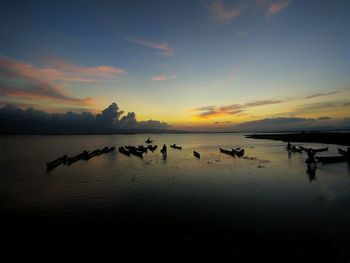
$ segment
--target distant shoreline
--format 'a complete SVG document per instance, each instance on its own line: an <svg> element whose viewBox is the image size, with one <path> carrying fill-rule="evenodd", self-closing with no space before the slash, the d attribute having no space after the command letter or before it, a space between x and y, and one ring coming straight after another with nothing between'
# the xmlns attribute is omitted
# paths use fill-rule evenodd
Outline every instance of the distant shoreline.
<svg viewBox="0 0 350 263"><path fill-rule="evenodd" d="M261 139L276 140L286 142L295 142L314 143L337 144L337 145L350 146L350 132L301 132L297 133L289 133L267 134L260 134L246 135L245 138L257 139Z"/></svg>

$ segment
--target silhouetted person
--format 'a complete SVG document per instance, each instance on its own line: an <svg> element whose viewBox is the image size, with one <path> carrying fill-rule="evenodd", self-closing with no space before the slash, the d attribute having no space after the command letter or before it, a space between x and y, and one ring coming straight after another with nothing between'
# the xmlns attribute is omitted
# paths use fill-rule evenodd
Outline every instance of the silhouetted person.
<svg viewBox="0 0 350 263"><path fill-rule="evenodd" d="M167 155L167 148L165 144L164 144L161 150L162 154L163 154L163 158L166 159Z"/></svg>
<svg viewBox="0 0 350 263"><path fill-rule="evenodd" d="M314 164L316 168L316 161L314 155L315 157L315 153L312 149L308 149L307 151L308 159L306 161L308 165Z"/></svg>
<svg viewBox="0 0 350 263"><path fill-rule="evenodd" d="M287 149L290 149L291 147L291 145L289 141L287 144Z"/></svg>

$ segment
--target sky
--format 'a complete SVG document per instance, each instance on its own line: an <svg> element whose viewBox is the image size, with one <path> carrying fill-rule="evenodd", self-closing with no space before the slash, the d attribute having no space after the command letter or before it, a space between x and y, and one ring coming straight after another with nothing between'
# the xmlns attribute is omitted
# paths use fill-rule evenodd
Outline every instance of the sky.
<svg viewBox="0 0 350 263"><path fill-rule="evenodd" d="M128 112L140 122L155 120L175 129L223 131L254 124L260 126L278 122L282 126L301 120L298 124L312 123L316 126L337 126L350 118L350 1L259 0L232 1L220 0L166 1L63 1L2 1L0 13L0 106L11 105L20 108L31 108L51 114L73 112L78 114L82 112L100 113L114 102L127 116Z"/></svg>

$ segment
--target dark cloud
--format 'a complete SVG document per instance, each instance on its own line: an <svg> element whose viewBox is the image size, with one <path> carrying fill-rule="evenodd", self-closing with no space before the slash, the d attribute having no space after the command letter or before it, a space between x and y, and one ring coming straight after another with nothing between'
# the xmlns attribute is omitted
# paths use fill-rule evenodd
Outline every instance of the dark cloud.
<svg viewBox="0 0 350 263"><path fill-rule="evenodd" d="M331 119L331 117L325 116L324 117L320 117L317 119L322 120L327 120Z"/></svg>
<svg viewBox="0 0 350 263"><path fill-rule="evenodd" d="M312 94L304 98L309 99L319 97L328 96L332 95L337 94L340 92L338 91L332 91L334 92L322 93L318 93Z"/></svg>
<svg viewBox="0 0 350 263"><path fill-rule="evenodd" d="M246 111L248 108L261 106L268 105L277 104L285 102L284 100L258 100L260 101L255 101L243 104L233 104L219 107L211 106L206 106L194 109L193 112L198 112L196 116L196 117L203 118L208 118L221 116L230 115L237 115L242 113Z"/></svg>
<svg viewBox="0 0 350 263"><path fill-rule="evenodd" d="M137 121L135 112L129 112L124 116L124 111L120 110L116 103L113 103L100 113L96 115L89 112L85 112L77 113L73 112L59 113L49 113L31 108L24 109L11 105L6 105L0 109L0 133L5 134L62 134L67 133L71 134L88 133L105 133L142 131L159 130L164 130L169 127L167 123L154 120L142 121Z"/></svg>
<svg viewBox="0 0 350 263"><path fill-rule="evenodd" d="M233 129L237 131L255 132L286 131L301 130L316 129L324 129L332 127L332 128L336 127L327 122L331 118L327 117L323 117L316 119L311 118L283 117L277 118L269 118L255 121L251 121L235 125ZM345 121L341 123L337 123L337 127L345 127L343 124L347 121L343 120Z"/></svg>

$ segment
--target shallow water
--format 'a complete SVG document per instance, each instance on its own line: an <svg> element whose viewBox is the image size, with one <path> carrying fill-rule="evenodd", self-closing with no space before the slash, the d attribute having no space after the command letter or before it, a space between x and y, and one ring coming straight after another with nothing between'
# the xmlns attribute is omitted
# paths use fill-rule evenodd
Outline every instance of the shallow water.
<svg viewBox="0 0 350 263"><path fill-rule="evenodd" d="M74 218L84 220L93 217L111 218L116 217L126 219L137 218L141 221L170 218L176 223L183 222L189 225L199 225L240 226L240 223L253 228L260 233L272 231L289 235L298 233L312 235L316 233L319 237L336 240L349 237L350 208L350 164L344 163L318 165L315 176L309 176L305 165L306 153L293 153L289 155L283 148L285 143L277 141L246 139L243 134L178 134L144 135L135 135L38 136L0 136L0 200L2 216L26 215L33 218L63 220ZM148 152L143 159L134 156L128 157L117 151L92 158L88 161L81 160L69 166L60 166L50 172L46 172L46 161L51 161L64 154L75 155L83 151L110 146L141 145L150 136L159 147L155 152ZM219 152L219 147L225 148L240 147L245 149L245 158L234 158ZM338 145L304 144L295 144L313 148L330 147L328 152L319 153L320 156L337 155ZM168 145L168 159L163 160L159 151L163 144ZM175 143L183 148L182 150L172 149L169 145ZM202 158L196 159L193 155L193 150L200 152Z"/></svg>

